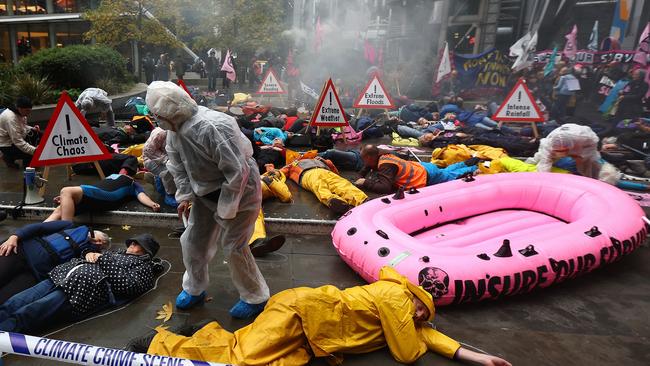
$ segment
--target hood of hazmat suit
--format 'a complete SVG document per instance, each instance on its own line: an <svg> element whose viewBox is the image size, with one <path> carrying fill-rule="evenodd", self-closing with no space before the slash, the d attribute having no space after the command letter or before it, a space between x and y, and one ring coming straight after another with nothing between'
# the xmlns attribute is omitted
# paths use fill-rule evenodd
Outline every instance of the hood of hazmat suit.
<svg viewBox="0 0 650 366"><path fill-rule="evenodd" d="M179 86L171 82L161 81L154 81L147 87L146 103L149 110L157 119L161 128L168 130L179 130L180 126L197 113L198 106L188 93ZM173 126L168 126L169 122Z"/></svg>
<svg viewBox="0 0 650 366"><path fill-rule="evenodd" d="M580 175L593 178L598 178L598 173L601 167L597 163L600 158L598 147L599 138L590 127L574 124L565 124L555 129L545 138L541 140L539 149L532 159L526 162L537 163L537 170L540 172L549 172L554 162L562 157L571 156L576 160L576 167Z"/></svg>
<svg viewBox="0 0 650 366"><path fill-rule="evenodd" d="M111 106L112 100L108 97L108 93L102 89L96 88L86 88L80 95L75 103L77 107L87 111L94 107L105 107Z"/></svg>

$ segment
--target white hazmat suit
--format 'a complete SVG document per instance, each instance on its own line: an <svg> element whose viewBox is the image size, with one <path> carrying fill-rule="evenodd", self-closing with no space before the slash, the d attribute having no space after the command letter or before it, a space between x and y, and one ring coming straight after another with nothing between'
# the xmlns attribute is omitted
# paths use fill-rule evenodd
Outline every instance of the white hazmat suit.
<svg viewBox="0 0 650 366"><path fill-rule="evenodd" d="M570 156L575 160L577 170L580 175L593 178L598 179L601 168L601 163L599 162L601 158L598 148L599 138L589 126L585 126L574 124L565 124L553 130L546 138L541 139L538 152L526 161L529 163L537 164L537 172L550 172L553 165L559 159Z"/></svg>
<svg viewBox="0 0 650 366"><path fill-rule="evenodd" d="M108 96L107 92L98 88L86 88L79 96L75 104L76 106L84 117L89 113L106 113L107 124L112 127L115 125L114 113L112 107L112 100Z"/></svg>
<svg viewBox="0 0 650 366"><path fill-rule="evenodd" d="M209 281L208 264L220 247L223 251L235 286L239 292L241 300L248 304L260 304L269 299L269 289L247 245L253 231L255 222L261 207L261 198L260 178L256 163L252 158L252 145L241 132L234 118L222 113L198 106L184 90L170 82L156 81L149 85L146 98L147 106L162 128L168 130L166 148L168 155L167 169L172 173L177 188L176 197L177 202L191 201L192 205L186 230L180 238L185 269L182 286L184 291L193 296L198 296L206 291Z"/></svg>

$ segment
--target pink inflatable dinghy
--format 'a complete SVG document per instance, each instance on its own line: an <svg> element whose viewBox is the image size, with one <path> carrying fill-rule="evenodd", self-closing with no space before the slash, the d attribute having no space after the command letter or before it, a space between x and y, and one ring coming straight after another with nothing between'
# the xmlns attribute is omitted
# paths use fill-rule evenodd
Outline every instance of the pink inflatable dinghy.
<svg viewBox="0 0 650 366"><path fill-rule="evenodd" d="M575 277L617 260L633 251L645 241L649 228L642 219L645 215L639 205L624 192L615 187L596 180L567 174L541 173L504 173L454 181L407 192L375 199L351 210L336 225L332 233L333 243L343 260L369 282L376 282L380 267L391 265L411 280L431 292L437 305L460 304L524 293Z"/></svg>

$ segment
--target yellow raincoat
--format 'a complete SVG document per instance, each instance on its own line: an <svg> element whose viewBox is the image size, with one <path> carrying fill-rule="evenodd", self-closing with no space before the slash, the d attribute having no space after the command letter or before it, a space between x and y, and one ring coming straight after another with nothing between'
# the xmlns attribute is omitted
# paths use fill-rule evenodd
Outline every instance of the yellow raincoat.
<svg viewBox="0 0 650 366"><path fill-rule="evenodd" d="M499 159L492 160L490 165L489 172L490 173L513 172L537 172L537 166L534 164L530 164L514 158L508 157L503 157ZM569 173L568 171L557 167L552 167L551 172L558 173ZM479 169L484 173L488 173L488 171L486 171L480 166L483 164L479 164Z"/></svg>
<svg viewBox="0 0 650 366"><path fill-rule="evenodd" d="M493 160L508 156L506 151L501 148L497 148L485 145L472 145L468 146L461 144L451 144L443 148L437 148L432 152L431 163L443 168L456 163L464 161L473 157L477 157L481 159L486 159Z"/></svg>
<svg viewBox="0 0 650 366"><path fill-rule="evenodd" d="M263 178L261 183L262 193L262 199L265 200L269 198L276 197L282 202L287 203L292 201L292 195L286 183L286 177L280 170L273 173L267 172L262 175ZM249 241L249 245L253 243L255 240L267 237L265 228L263 211L261 208L254 227L254 231L250 240ZM271 178L268 180L264 179L264 177Z"/></svg>
<svg viewBox="0 0 650 366"><path fill-rule="evenodd" d="M238 365L306 365L312 356L329 357L329 361L342 363L341 353L357 354L371 352L387 346L391 354L398 362L411 363L430 350L452 359L461 344L425 324L416 324L413 319L415 308L412 297L417 296L430 310L430 320L435 315L431 295L420 287L410 284L407 279L388 266L380 271L380 280L372 284L341 290L329 285L316 288L299 288L282 291L271 298L263 311L253 323L233 333L226 331L215 322L210 323L190 337L180 336L160 328L150 345L147 353Z"/></svg>

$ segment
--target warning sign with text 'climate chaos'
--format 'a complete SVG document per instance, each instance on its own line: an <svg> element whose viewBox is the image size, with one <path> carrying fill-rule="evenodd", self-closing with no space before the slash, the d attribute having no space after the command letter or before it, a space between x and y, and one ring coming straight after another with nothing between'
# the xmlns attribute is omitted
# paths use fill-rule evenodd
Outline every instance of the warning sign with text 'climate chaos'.
<svg viewBox="0 0 650 366"><path fill-rule="evenodd" d="M321 93L317 106L312 115L310 122L310 126L327 127L341 127L349 125L347 118L333 84L331 77L326 83Z"/></svg>
<svg viewBox="0 0 650 366"><path fill-rule="evenodd" d="M258 90L256 94L286 94L286 90L282 86L280 82L272 68L269 68L262 80L263 81Z"/></svg>
<svg viewBox="0 0 650 366"><path fill-rule="evenodd" d="M108 159L112 158L112 156L81 114L65 91L61 95L55 110L50 120L32 159L31 166L35 167L62 164L70 164Z"/></svg>
<svg viewBox="0 0 650 366"><path fill-rule="evenodd" d="M394 107L394 104L388 92L377 75L375 74L357 98L354 104L354 108L359 108L370 109L374 108L389 109Z"/></svg>
<svg viewBox="0 0 650 366"><path fill-rule="evenodd" d="M520 79L511 91L492 118L493 119L498 121L515 122L541 122L545 120L531 93L522 79Z"/></svg>

